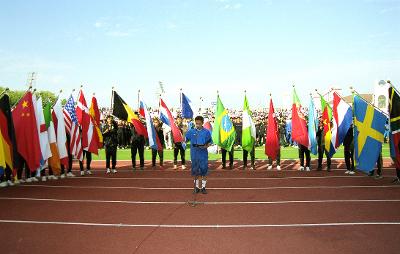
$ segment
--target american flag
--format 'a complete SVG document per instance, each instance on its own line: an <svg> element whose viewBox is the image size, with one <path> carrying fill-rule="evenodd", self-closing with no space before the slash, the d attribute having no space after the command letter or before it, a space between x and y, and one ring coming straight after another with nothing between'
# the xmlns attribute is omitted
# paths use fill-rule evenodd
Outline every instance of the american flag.
<svg viewBox="0 0 400 254"><path fill-rule="evenodd" d="M80 160L81 162L83 159L83 150L81 144L81 135L79 130L79 126L75 109L75 105L73 97L71 95L68 100L65 106L63 111L64 115L65 126L67 131L70 135L70 152L75 158Z"/></svg>

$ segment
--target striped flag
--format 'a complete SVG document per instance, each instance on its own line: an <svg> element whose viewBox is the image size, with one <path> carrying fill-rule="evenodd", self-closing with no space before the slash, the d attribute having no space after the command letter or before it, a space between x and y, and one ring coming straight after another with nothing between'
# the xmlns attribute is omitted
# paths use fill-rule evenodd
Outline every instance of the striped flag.
<svg viewBox="0 0 400 254"><path fill-rule="evenodd" d="M333 120L334 124L336 124L337 133L334 145L336 149L342 144L347 133L350 128L351 125L353 120L352 110L351 106L344 101L339 95L337 92L334 92L333 97L334 97L333 102Z"/></svg>
<svg viewBox="0 0 400 254"><path fill-rule="evenodd" d="M88 145L89 147L91 141L90 139L93 135L93 124L91 127L89 112L85 98L82 90L81 88L78 95L78 99L76 107L76 112L77 120L81 129L81 133L82 139L81 144L84 150L92 152L89 148ZM97 152L97 146L96 148L91 149ZM89 128L92 127L91 129Z"/></svg>
<svg viewBox="0 0 400 254"><path fill-rule="evenodd" d="M89 113L93 121L94 126L95 130L97 133L97 144L98 148L102 148L103 146L103 137L100 128L100 112L98 106L96 97L93 95L91 102L91 105L89 109Z"/></svg>
<svg viewBox="0 0 400 254"><path fill-rule="evenodd" d="M320 95L321 101L322 118L324 126L323 136L325 143L325 149L328 153L331 158L336 151L336 149L334 146L336 139L336 134L337 126L336 121L331 121L332 117L332 109L330 106L323 97L324 96Z"/></svg>
<svg viewBox="0 0 400 254"><path fill-rule="evenodd" d="M47 129L48 137L52 156L48 159L48 164L51 168L55 174L60 174L61 167L59 154L57 146L57 142L56 137L54 126L52 119L51 110L51 105L49 101L45 106L43 110L43 112Z"/></svg>
<svg viewBox="0 0 400 254"><path fill-rule="evenodd" d="M397 89L395 89L392 85L389 89L389 99L390 97L389 104L390 126L391 133L390 136L390 150L392 159L394 162L397 168L400 168L400 94Z"/></svg>
<svg viewBox="0 0 400 254"><path fill-rule="evenodd" d="M254 122L252 118L252 112L251 112L247 98L246 94L244 100L242 123L242 138L241 136L242 142L242 148L247 151L250 152L253 148L255 142L256 136L256 130Z"/></svg>
<svg viewBox="0 0 400 254"><path fill-rule="evenodd" d="M175 143L179 143L183 142L183 137L181 132L177 126L176 127L175 121L172 115L172 114L163 100L160 97L160 110L159 108L160 114L160 120L171 128L173 139Z"/></svg>
<svg viewBox="0 0 400 254"><path fill-rule="evenodd" d="M308 123L308 127L309 143L309 147L308 147L311 153L315 155L317 154L317 143L316 134L318 126L317 112L316 112L313 98L311 95L310 100L309 108Z"/></svg>
<svg viewBox="0 0 400 254"><path fill-rule="evenodd" d="M48 158L52 156L48 137L47 128L43 112L42 98L41 97L37 98L33 94L32 101L33 99L35 114L38 133L39 141L41 152L41 166L43 166L48 159Z"/></svg>
<svg viewBox="0 0 400 254"><path fill-rule="evenodd" d="M140 103L140 108L139 110L142 116L145 117L146 121L147 132L148 134L149 145L152 149L161 150L163 149L162 145L158 137L156 130L149 112L148 111L146 104L141 100Z"/></svg>
<svg viewBox="0 0 400 254"><path fill-rule="evenodd" d="M65 106L63 111L64 115L65 126L67 131L70 135L70 152L75 158L80 160L81 162L83 159L83 150L81 144L81 136L79 128L79 126L75 109L74 101L72 95L71 95L68 100Z"/></svg>
<svg viewBox="0 0 400 254"><path fill-rule="evenodd" d="M60 161L63 166L68 167L68 158L67 143L66 130L64 118L63 109L61 105L61 101L62 100L58 99L55 104L53 108L52 115L52 120L54 124L54 128L56 136L57 147L59 154Z"/></svg>

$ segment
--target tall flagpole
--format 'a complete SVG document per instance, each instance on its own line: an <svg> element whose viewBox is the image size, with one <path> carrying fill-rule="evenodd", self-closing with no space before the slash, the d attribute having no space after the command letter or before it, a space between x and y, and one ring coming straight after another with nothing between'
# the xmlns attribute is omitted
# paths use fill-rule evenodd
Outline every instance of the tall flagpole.
<svg viewBox="0 0 400 254"><path fill-rule="evenodd" d="M114 88L116 87L112 86L112 93L110 105L111 105L110 109L113 110L113 106L114 96Z"/></svg>
<svg viewBox="0 0 400 254"><path fill-rule="evenodd" d="M183 108L182 105L182 96L183 96L182 92L182 88L180 88L180 106L181 116L183 111L182 108Z"/></svg>
<svg viewBox="0 0 400 254"><path fill-rule="evenodd" d="M140 107L140 89L138 89L137 100L137 106L138 104L137 108L139 111Z"/></svg>

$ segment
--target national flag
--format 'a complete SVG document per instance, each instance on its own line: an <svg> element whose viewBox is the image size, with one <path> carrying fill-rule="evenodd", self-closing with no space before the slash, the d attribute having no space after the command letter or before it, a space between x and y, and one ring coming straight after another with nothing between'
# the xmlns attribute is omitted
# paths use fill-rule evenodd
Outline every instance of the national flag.
<svg viewBox="0 0 400 254"><path fill-rule="evenodd" d="M13 168L12 151L12 146L8 131L8 122L5 114L0 109L0 175L4 174L4 170L7 166L11 169Z"/></svg>
<svg viewBox="0 0 400 254"><path fill-rule="evenodd" d="M118 118L125 121L130 122L134 125L135 129L138 134L143 136L146 137L148 136L146 128L140 120L138 116L133 111L122 98L118 95L116 91L113 91L113 110L112 114Z"/></svg>
<svg viewBox="0 0 400 254"><path fill-rule="evenodd" d="M61 164L65 166L63 167L68 167L68 155L67 144L66 127L65 125L63 109L61 105L61 101L62 100L58 99L55 104L53 108L52 114L52 118L54 125L54 127L56 134L57 147L59 154Z"/></svg>
<svg viewBox="0 0 400 254"><path fill-rule="evenodd" d="M89 109L89 113L94 122L95 130L97 133L98 142L97 144L98 148L102 148L103 146L103 138L102 133L100 127L100 116L101 118L100 112L98 106L97 100L95 96L93 96L91 101L91 105Z"/></svg>
<svg viewBox="0 0 400 254"><path fill-rule="evenodd" d="M148 139L150 148L158 150L162 150L163 148L161 143L158 137L156 130L149 112L148 111L146 104L142 101L140 101L140 111L143 112L143 116L144 116L146 120L146 124L148 136Z"/></svg>
<svg viewBox="0 0 400 254"><path fill-rule="evenodd" d="M43 113L47 130L48 138L52 155L48 159L48 164L51 168L54 174L60 174L61 166L60 161L60 157L57 145L56 132L55 134L54 124L52 120L51 107L51 103L47 102L43 110Z"/></svg>
<svg viewBox="0 0 400 254"><path fill-rule="evenodd" d="M93 126L94 125L91 126L90 119L89 112L89 111L82 89L81 89L78 94L78 99L76 107L76 112L77 120L81 129L81 135L82 139L81 144L82 148L87 151L90 150L88 147L91 141L90 139L89 141L89 134L91 139L93 135ZM97 147L93 147L93 143L91 149L97 152ZM89 130L90 125L91 129ZM91 152L93 151L88 151Z"/></svg>
<svg viewBox="0 0 400 254"><path fill-rule="evenodd" d="M184 140L182 134L180 130L175 123L175 121L170 111L164 101L160 98L160 107L159 112L160 116L160 120L171 128L172 136L175 143L182 143Z"/></svg>
<svg viewBox="0 0 400 254"><path fill-rule="evenodd" d="M191 119L193 118L193 111L191 105L190 106L191 102L190 99L183 93L181 93L181 98L182 106L181 104L182 110L181 108L182 114L182 118L186 118Z"/></svg>
<svg viewBox="0 0 400 254"><path fill-rule="evenodd" d="M385 125L387 118L384 114L376 109L359 96L355 94L353 103L354 115L354 138L355 160L358 169L367 172L371 171L375 166L378 158L382 150L382 144L384 140Z"/></svg>
<svg viewBox="0 0 400 254"><path fill-rule="evenodd" d="M333 118L337 124L337 133L335 143L335 149L337 149L343 142L348 131L349 130L353 120L352 119L352 110L351 106L344 101L339 95L336 91L333 94Z"/></svg>
<svg viewBox="0 0 400 254"><path fill-rule="evenodd" d="M41 166L43 166L49 157L53 156L52 155L49 143L47 128L44 117L43 112L43 108L42 99L41 97L37 98L34 94L32 99L35 106L35 111L36 121L39 139L41 152Z"/></svg>
<svg viewBox="0 0 400 254"><path fill-rule="evenodd" d="M323 129L323 136L325 145L324 149L328 152L328 156L331 158L336 151L334 146L332 142L333 136L332 131L332 127L333 125L331 121L332 117L332 110L331 106L327 103L323 97L324 96L320 96L321 100L322 119L324 128ZM335 129L334 139L336 140L336 131Z"/></svg>
<svg viewBox="0 0 400 254"><path fill-rule="evenodd" d="M81 161L83 160L83 149L81 143L81 136L79 128L79 125L75 109L75 105L73 97L71 95L68 100L65 106L63 111L64 115L64 119L67 132L70 134L70 153L77 159Z"/></svg>
<svg viewBox="0 0 400 254"><path fill-rule="evenodd" d="M16 175L16 171L15 166L16 165L15 161L17 158L17 149L15 137L14 125L13 123L9 97L6 93L0 99L0 125L1 137L0 137L2 145L2 153L0 153L0 157L4 160L4 165L3 169L8 167L12 170L14 175Z"/></svg>
<svg viewBox="0 0 400 254"><path fill-rule="evenodd" d="M256 131L254 122L252 118L252 113L249 107L247 97L245 94L243 110L242 127L242 148L247 151L249 152L253 149L256 137Z"/></svg>
<svg viewBox="0 0 400 254"><path fill-rule="evenodd" d="M390 129L391 133L390 137L391 141L391 156L396 166L396 168L400 168L400 94L392 85L389 89L389 107L390 125Z"/></svg>
<svg viewBox="0 0 400 254"><path fill-rule="evenodd" d="M309 140L307 126L306 120L304 115L302 112L302 107L299 99L295 89L293 91L293 95L292 116L292 140L306 147L310 146L309 145Z"/></svg>
<svg viewBox="0 0 400 254"><path fill-rule="evenodd" d="M203 127L208 130L209 130L212 135L212 131L213 129L208 117L206 117L205 119L204 117L204 122Z"/></svg>
<svg viewBox="0 0 400 254"><path fill-rule="evenodd" d="M280 148L278 132L278 127L274 109L272 98L270 100L267 128L266 131L265 153L265 154L274 160L276 159Z"/></svg>
<svg viewBox="0 0 400 254"><path fill-rule="evenodd" d="M31 172L35 171L40 167L41 153L40 144L36 122L35 110L35 106L32 100L32 94L29 90L17 104L15 108L13 109L12 114L15 129L16 141L19 154L24 158Z"/></svg>
<svg viewBox="0 0 400 254"><path fill-rule="evenodd" d="M313 97L310 97L309 111L308 118L308 128L309 144L309 148L312 154L316 155L318 151L317 150L317 143L316 134L318 126L318 120L317 113L315 108L314 101Z"/></svg>
<svg viewBox="0 0 400 254"><path fill-rule="evenodd" d="M227 111L221 101L219 95L217 97L217 102L215 114L215 120L213 128L212 137L213 143L226 150L231 152L231 150L236 138L236 133L232 122L229 116Z"/></svg>

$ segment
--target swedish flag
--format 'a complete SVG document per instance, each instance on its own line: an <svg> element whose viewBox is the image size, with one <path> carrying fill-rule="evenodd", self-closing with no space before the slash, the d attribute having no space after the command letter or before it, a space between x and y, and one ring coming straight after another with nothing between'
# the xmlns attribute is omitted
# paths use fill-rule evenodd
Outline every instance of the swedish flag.
<svg viewBox="0 0 400 254"><path fill-rule="evenodd" d="M359 96L355 94L354 99L354 139L355 158L357 169L367 172L373 170L375 166L382 149L382 144L384 140L385 124L388 118L383 113L377 110L370 104L365 101Z"/></svg>
<svg viewBox="0 0 400 254"><path fill-rule="evenodd" d="M228 111L225 109L219 96L217 98L217 106L215 114L215 120L213 128L212 137L213 143L229 151L231 150L236 138L236 133L232 122L228 114Z"/></svg>

